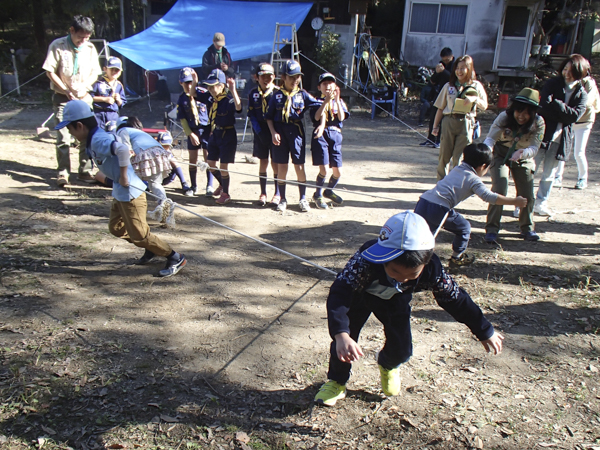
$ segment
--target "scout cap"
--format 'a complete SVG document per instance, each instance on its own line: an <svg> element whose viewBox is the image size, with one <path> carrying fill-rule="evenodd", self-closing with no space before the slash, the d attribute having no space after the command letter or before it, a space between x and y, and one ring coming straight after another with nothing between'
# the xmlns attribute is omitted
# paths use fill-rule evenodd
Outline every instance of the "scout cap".
<svg viewBox="0 0 600 450"><path fill-rule="evenodd" d="M82 100L70 100L65 106L63 110L63 120L59 124L55 126L54 130L59 130L67 126L69 123L90 117L94 117L93 111L87 103Z"/></svg>
<svg viewBox="0 0 600 450"><path fill-rule="evenodd" d="M117 129L124 125L128 125L128 117L126 116L120 116L116 123L116 125Z"/></svg>
<svg viewBox="0 0 600 450"><path fill-rule="evenodd" d="M216 32L213 37L213 42L218 44L222 46L225 46L225 37L223 33L217 32Z"/></svg>
<svg viewBox="0 0 600 450"><path fill-rule="evenodd" d="M179 82L182 83L186 82L193 81L192 72L193 69L189 67L184 67L186 68L181 69L179 76Z"/></svg>
<svg viewBox="0 0 600 450"><path fill-rule="evenodd" d="M121 70L122 70L122 61L118 58L113 56L109 58L107 62L107 68L115 68Z"/></svg>
<svg viewBox="0 0 600 450"><path fill-rule="evenodd" d="M524 103L537 107L539 107L540 97L539 91L531 88L523 88L517 95L514 100L519 102Z"/></svg>
<svg viewBox="0 0 600 450"><path fill-rule="evenodd" d="M406 211L395 215L389 219L381 229L378 242L362 252L362 256L367 260L374 263L384 263L392 260L403 254L407 250L413 250L413 251L434 249L435 244L435 240L426 221L419 215L411 211Z"/></svg>
<svg viewBox="0 0 600 450"><path fill-rule="evenodd" d="M324 73L319 76L319 78L318 83L321 84L321 82L328 80L330 80L334 82L336 82L336 78L333 74L329 73Z"/></svg>
<svg viewBox="0 0 600 450"><path fill-rule="evenodd" d="M169 131L163 131L158 134L157 139L157 140L160 144L171 145L173 141L173 137Z"/></svg>
<svg viewBox="0 0 600 450"><path fill-rule="evenodd" d="M274 74L274 69L272 65L267 63L261 63L257 66L256 73L258 76L266 74Z"/></svg>
<svg viewBox="0 0 600 450"><path fill-rule="evenodd" d="M215 69L210 72L210 73L207 79L203 81L204 84L209 86L213 86L219 84L219 83L226 84L227 80L225 75L223 71L219 69Z"/></svg>
<svg viewBox="0 0 600 450"><path fill-rule="evenodd" d="M285 75L293 76L296 75L303 75L300 64L296 61L292 60L288 60L286 63L284 70Z"/></svg>

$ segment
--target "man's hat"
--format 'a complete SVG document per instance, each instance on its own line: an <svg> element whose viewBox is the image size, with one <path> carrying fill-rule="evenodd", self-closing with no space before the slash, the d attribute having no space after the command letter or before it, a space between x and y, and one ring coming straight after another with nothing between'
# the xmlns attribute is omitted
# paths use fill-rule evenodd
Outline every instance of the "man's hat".
<svg viewBox="0 0 600 450"><path fill-rule="evenodd" d="M286 63L284 70L285 75L293 76L296 75L303 75L300 64L296 61L292 60L288 60Z"/></svg>
<svg viewBox="0 0 600 450"><path fill-rule="evenodd" d="M65 127L70 123L76 121L91 117L94 117L94 113L90 107L85 101L81 100L70 100L65 106L63 110L63 120L59 124L55 126L54 130L59 130Z"/></svg>
<svg viewBox="0 0 600 450"><path fill-rule="evenodd" d="M218 45L225 46L225 37L223 33L217 32L216 32L213 37L213 43L217 43Z"/></svg>
<svg viewBox="0 0 600 450"><path fill-rule="evenodd" d="M274 69L272 65L267 63L260 63L257 67L256 71L256 75L261 76L259 75L270 74L274 74Z"/></svg>
<svg viewBox="0 0 600 450"><path fill-rule="evenodd" d="M537 107L539 107L540 99L540 94L537 90L530 88L523 88L517 95L514 100L519 102L524 103Z"/></svg>
<svg viewBox="0 0 600 450"><path fill-rule="evenodd" d="M122 61L118 58L113 56L109 58L107 62L107 68L115 68L121 70L122 70Z"/></svg>
<svg viewBox="0 0 600 450"><path fill-rule="evenodd" d="M210 72L210 73L206 80L202 81L205 85L212 86L216 85L220 83L226 84L227 81L225 73L221 70L219 69L215 69Z"/></svg>
<svg viewBox="0 0 600 450"><path fill-rule="evenodd" d="M193 81L192 73L193 69L189 67L185 67L180 71L179 78L179 82L182 83L186 82Z"/></svg>
<svg viewBox="0 0 600 450"><path fill-rule="evenodd" d="M173 142L173 138L170 132L168 131L164 131L159 133L158 132L157 140L160 144L171 145Z"/></svg>
<svg viewBox="0 0 600 450"><path fill-rule="evenodd" d="M375 263L383 263L391 261L401 255L407 250L426 250L433 249L435 245L435 240L425 219L419 215L411 211L406 211L395 215L389 219L381 229L378 242L362 252L362 256L369 261Z"/></svg>
<svg viewBox="0 0 600 450"><path fill-rule="evenodd" d="M333 74L329 73L324 73L319 76L318 84L319 84L324 81L329 80L333 81L334 83L336 82L336 78Z"/></svg>

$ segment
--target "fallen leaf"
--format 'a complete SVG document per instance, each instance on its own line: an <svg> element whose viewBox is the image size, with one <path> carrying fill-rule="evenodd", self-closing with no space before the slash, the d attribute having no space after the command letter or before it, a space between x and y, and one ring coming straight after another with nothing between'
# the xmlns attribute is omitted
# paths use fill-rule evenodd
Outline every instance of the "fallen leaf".
<svg viewBox="0 0 600 450"><path fill-rule="evenodd" d="M149 406L157 408L160 408L159 404L155 403L148 403L148 407Z"/></svg>
<svg viewBox="0 0 600 450"><path fill-rule="evenodd" d="M116 443L118 444L113 444L107 447L109 449L126 449L127 447L125 445Z"/></svg>
<svg viewBox="0 0 600 450"><path fill-rule="evenodd" d="M51 435L55 435L56 433L57 432L48 427L46 427L42 425L41 427L43 431Z"/></svg>
<svg viewBox="0 0 600 450"><path fill-rule="evenodd" d="M515 433L511 430L505 427L500 427L500 431L505 435L511 435Z"/></svg>
<svg viewBox="0 0 600 450"><path fill-rule="evenodd" d="M38 449L41 449L44 445L46 441L45 438L40 437L40 438L37 439L38 443Z"/></svg>
<svg viewBox="0 0 600 450"><path fill-rule="evenodd" d="M538 445L542 447L553 447L556 445L553 443L545 443L539 442Z"/></svg>
<svg viewBox="0 0 600 450"><path fill-rule="evenodd" d="M598 373L598 368L591 364L590 364L588 368L589 371L593 373Z"/></svg>
<svg viewBox="0 0 600 450"><path fill-rule="evenodd" d="M480 449L480 450L484 448L482 439L480 437L476 436L474 438L473 444L475 448Z"/></svg>
<svg viewBox="0 0 600 450"><path fill-rule="evenodd" d="M178 419L165 415L160 415L160 419L168 423L177 423L179 422Z"/></svg>
<svg viewBox="0 0 600 450"><path fill-rule="evenodd" d="M235 437L237 441L243 444L247 444L250 440L249 436L244 432L242 431L236 433Z"/></svg>

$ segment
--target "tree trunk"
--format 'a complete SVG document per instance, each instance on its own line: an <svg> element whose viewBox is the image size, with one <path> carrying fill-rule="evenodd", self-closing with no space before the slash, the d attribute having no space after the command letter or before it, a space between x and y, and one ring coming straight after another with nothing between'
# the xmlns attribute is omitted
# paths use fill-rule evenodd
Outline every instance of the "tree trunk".
<svg viewBox="0 0 600 450"><path fill-rule="evenodd" d="M44 16L44 0L32 0L33 17L33 21L34 35L38 49L40 54L44 54L47 50L46 46Z"/></svg>

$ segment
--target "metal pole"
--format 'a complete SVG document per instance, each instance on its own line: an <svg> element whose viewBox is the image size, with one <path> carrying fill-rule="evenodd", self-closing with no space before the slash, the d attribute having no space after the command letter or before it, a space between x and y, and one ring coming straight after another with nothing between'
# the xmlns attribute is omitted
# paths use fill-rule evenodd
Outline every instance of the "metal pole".
<svg viewBox="0 0 600 450"><path fill-rule="evenodd" d="M124 0L120 0L119 5L120 3L120 21L121 35L121 39L125 39L125 30L124 9ZM127 62L123 61L123 74L122 81L123 79L123 84L126 88L127 84L127 78L126 63Z"/></svg>
<svg viewBox="0 0 600 450"><path fill-rule="evenodd" d="M12 49L10 51L12 56L12 60L15 77L16 84L17 88L17 92L19 96L21 95L19 79L15 55L15 51L16 50Z"/></svg>

